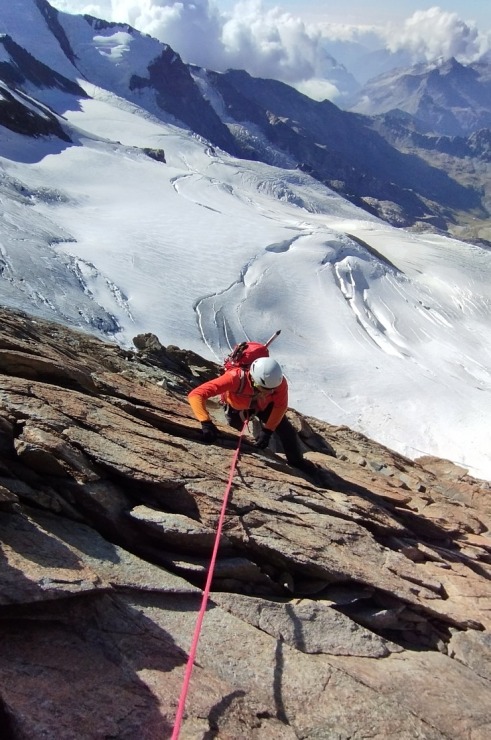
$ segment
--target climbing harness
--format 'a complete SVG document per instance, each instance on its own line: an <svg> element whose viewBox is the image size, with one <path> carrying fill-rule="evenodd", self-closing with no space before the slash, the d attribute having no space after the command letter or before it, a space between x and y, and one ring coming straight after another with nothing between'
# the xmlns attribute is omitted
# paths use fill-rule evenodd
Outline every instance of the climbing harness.
<svg viewBox="0 0 491 740"><path fill-rule="evenodd" d="M239 458L241 443L247 423L247 418L241 429L237 446L231 463L228 481L225 491L219 518L214 544L201 604L192 640L175 720L174 728L171 740L178 740L188 691L204 615L205 614L213 577L216 560L225 514L233 479Z"/></svg>

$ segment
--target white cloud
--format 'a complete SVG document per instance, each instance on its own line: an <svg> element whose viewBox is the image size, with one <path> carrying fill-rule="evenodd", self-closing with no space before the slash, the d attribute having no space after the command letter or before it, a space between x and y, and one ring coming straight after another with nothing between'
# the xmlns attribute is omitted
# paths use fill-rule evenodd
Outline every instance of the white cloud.
<svg viewBox="0 0 491 740"><path fill-rule="evenodd" d="M100 0L100 2L94 3L89 3L84 0L51 0L50 4L54 7L64 12L75 14L87 14L99 18L107 20L111 20L112 12L112 5L110 0Z"/></svg>
<svg viewBox="0 0 491 740"><path fill-rule="evenodd" d="M392 51L404 49L409 51L416 57L425 59L429 61L439 57L449 58L455 57L462 62L473 62L491 47L489 35L481 34L473 23L463 21L456 13L445 11L438 7L433 7L424 11L417 11L400 27L391 26L387 28L386 33L387 48Z"/></svg>
<svg viewBox="0 0 491 740"><path fill-rule="evenodd" d="M82 0L51 0L57 7L68 12L87 13L112 21L124 22L170 45L186 62L220 71L230 68L244 69L254 76L279 79L318 99L338 99L340 86L339 74L332 74L332 61L326 48L346 64L357 55L355 45L366 50L383 49L393 52L407 50L415 62L453 56L464 62L471 62L491 48L491 36L480 33L474 25L459 18L457 14L445 11L438 7L416 12L400 26L343 26L339 24L310 24L278 7L266 11L261 0L239 0L228 13L221 11L213 0L100 0L89 5Z"/></svg>
<svg viewBox="0 0 491 740"><path fill-rule="evenodd" d="M318 101L327 100L333 100L337 99L341 96L341 92L336 85L328 80L312 77L312 78L295 83L295 87L298 91L311 98Z"/></svg>
<svg viewBox="0 0 491 740"><path fill-rule="evenodd" d="M149 34L172 47L186 62L221 71L231 68L246 69L251 75L279 79L292 85L301 84L319 92L320 97L336 95L337 87L328 81L329 58L323 46L321 33L313 26L306 24L299 18L277 8L265 12L260 0L247 0L237 3L229 14L221 12L211 0L107 0L89 5L80 0L53 0L56 7L67 12L86 13L112 21L128 23L142 32Z"/></svg>
<svg viewBox="0 0 491 740"><path fill-rule="evenodd" d="M276 9L263 13L259 2L240 3L233 16L223 25L224 47L228 58L234 61L236 67L247 61L255 70L256 75L262 69L269 76L281 76L285 79L301 79L313 74L315 66L316 46L319 38L309 34L303 22L299 19Z"/></svg>

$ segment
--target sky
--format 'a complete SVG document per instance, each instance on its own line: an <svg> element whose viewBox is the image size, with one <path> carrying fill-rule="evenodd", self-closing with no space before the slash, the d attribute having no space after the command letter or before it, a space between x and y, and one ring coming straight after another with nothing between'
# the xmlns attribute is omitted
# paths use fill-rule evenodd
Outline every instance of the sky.
<svg viewBox="0 0 491 740"><path fill-rule="evenodd" d="M455 56L459 61L473 62L491 48L491 9L485 0L443 2L439 5L427 2L349 1L341 3L323 0L152 0L53 0L52 4L59 9L73 13L88 13L111 21L125 22L171 46L187 62L219 71L240 67L255 76L279 79L316 99L329 98L340 105L346 92L332 71L332 55L362 84L367 70L374 73L381 71L366 64L363 54L381 48L393 53L405 51L409 61L429 61L439 57ZM352 45L356 42L356 54Z"/></svg>
<svg viewBox="0 0 491 740"><path fill-rule="evenodd" d="M374 0L368 4L365 0L348 0L341 3L336 0L262 0L262 5L265 10L270 10L276 7L295 16L301 17L306 21L321 21L352 24L352 25L380 23L403 20L411 16L417 11L425 11L437 5L445 11L455 13L464 20L473 21L484 28L491 26L491 12L485 0L449 0L435 4L435 0L427 2L415 0ZM231 12L237 4L237 0L215 0L216 4L222 11Z"/></svg>
<svg viewBox="0 0 491 740"><path fill-rule="evenodd" d="M403 21L418 11L426 11L438 6L442 12L454 13L462 20L469 23L474 23L484 31L491 28L491 12L485 0L447 0L441 2L418 0L400 0L396 3L391 0L374 0L370 4L363 0L346 0L342 3L331 0L241 0L192 0L192 4L210 14L215 7L220 14L232 16L238 14L239 9L247 6L255 7L257 13L267 13L274 10L280 15L288 14L295 18L299 18L307 22L339 23L353 25L363 25L382 24ZM68 12L103 12L103 17L116 17L118 10L127 15L131 12L130 8L137 8L150 14L152 8L172 8L179 5L184 6L191 4L183 0L137 0L131 2L122 0L52 0L52 5Z"/></svg>

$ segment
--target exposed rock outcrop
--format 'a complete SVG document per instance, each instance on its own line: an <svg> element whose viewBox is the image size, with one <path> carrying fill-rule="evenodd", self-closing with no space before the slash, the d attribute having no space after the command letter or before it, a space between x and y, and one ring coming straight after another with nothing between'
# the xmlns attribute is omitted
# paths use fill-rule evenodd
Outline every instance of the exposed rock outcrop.
<svg viewBox="0 0 491 740"><path fill-rule="evenodd" d="M0 311L0 612L3 646L0 657L0 735L5 738L166 738L171 734L223 498L238 435L224 424L219 405L213 410L222 434L220 445L206 446L185 398L187 390L214 371L213 365L191 353L163 345L151 334L135 338L135 353L89 336L11 311ZM258 452L244 439L227 509L209 605L204 619L181 732L181 738L446 738L483 740L491 734L491 487L444 460L426 458L413 462L351 430L303 417L290 411L309 459L319 467L314 480L287 465L281 452Z"/></svg>

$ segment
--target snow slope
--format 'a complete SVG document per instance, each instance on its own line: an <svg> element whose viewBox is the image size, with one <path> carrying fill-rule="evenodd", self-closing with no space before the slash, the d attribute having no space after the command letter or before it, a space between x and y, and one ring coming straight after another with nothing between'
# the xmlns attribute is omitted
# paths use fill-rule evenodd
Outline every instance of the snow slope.
<svg viewBox="0 0 491 740"><path fill-rule="evenodd" d="M491 251L438 236L418 235L392 228L363 212L303 173L235 159L176 125L163 123L105 90L85 82L90 98L68 106L57 91L47 91L43 100L62 113L76 145L54 140L33 140L0 128L0 302L110 336L127 347L138 332L154 332L163 343L189 348L211 359L222 359L233 342L247 338L265 341L278 327L283 331L272 347L290 382L290 404L305 414L354 428L411 457L430 453L454 460L476 476L491 479L491 453L488 440L491 411ZM164 149L166 163L158 162L143 154L142 147Z"/></svg>

